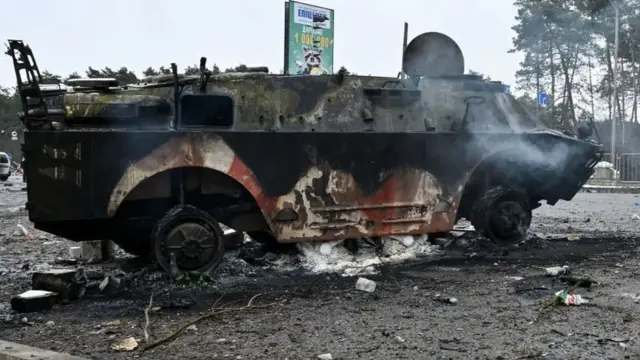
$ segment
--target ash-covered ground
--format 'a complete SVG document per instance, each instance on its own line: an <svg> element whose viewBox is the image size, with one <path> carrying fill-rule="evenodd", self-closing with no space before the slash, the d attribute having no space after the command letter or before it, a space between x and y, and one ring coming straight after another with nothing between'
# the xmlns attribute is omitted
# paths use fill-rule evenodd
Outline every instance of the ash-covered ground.
<svg viewBox="0 0 640 360"><path fill-rule="evenodd" d="M32 271L61 267L58 260L68 258L69 241L34 230L26 217L24 184L18 178L0 189L0 339L96 359L318 359L318 355L331 354L332 359L616 359L640 357L640 258L638 254L639 195L579 193L572 202L559 202L555 207L543 206L535 211L530 241L512 251L499 250L471 233L458 234L433 245L418 237L409 247L397 240L388 240L380 257L369 247L363 246L356 258L339 244L328 257L320 254L315 247L304 247L300 253L258 254L250 243L243 249L229 251L213 278L172 283L164 274L137 264L120 251L118 262L107 264L79 264L95 282L110 274L123 280L120 287L107 292L91 287L83 298L41 313L18 314L10 310L10 297L30 289ZM568 265L574 277L589 276L599 284L575 290L590 302L579 306L556 306L540 311L540 305L560 290L570 287L558 276L545 276L545 267ZM223 312L189 327L175 339L144 352L139 349L145 345L145 308L149 318L147 330L151 341L161 339L215 306ZM378 283L373 293L356 290L355 283L360 275ZM128 338L137 339L138 350L118 352L111 347ZM456 297L456 304L441 301L443 297ZM256 295L251 307L243 308ZM29 236L17 225L24 226Z"/></svg>

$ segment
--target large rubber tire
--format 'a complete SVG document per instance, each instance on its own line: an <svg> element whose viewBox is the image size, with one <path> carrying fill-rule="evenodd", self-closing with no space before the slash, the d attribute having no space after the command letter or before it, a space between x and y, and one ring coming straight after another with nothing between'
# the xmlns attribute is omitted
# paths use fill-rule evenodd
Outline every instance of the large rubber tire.
<svg viewBox="0 0 640 360"><path fill-rule="evenodd" d="M177 270L181 272L193 272L210 273L219 265L222 260L225 249L225 244L223 232L219 226L217 221L207 213L193 206L187 205L178 205L170 210L162 219L158 221L152 232L151 243L155 259L162 268L166 271L173 274L175 270L171 266L169 249L166 248L170 236L175 233L175 230L185 225L198 227L206 230L206 233L197 236L204 240L198 241L192 240L192 242L201 244L205 239L207 242L206 247L211 250L203 249L196 257L199 264L187 263L189 257L192 261L194 256L188 256L186 247L180 250L174 250L176 258ZM199 257L206 254L206 260L201 262ZM182 245L186 243L183 240Z"/></svg>
<svg viewBox="0 0 640 360"><path fill-rule="evenodd" d="M531 223L532 213L528 197L525 191L505 186L497 186L489 189L475 201L472 209L470 221L478 233L488 238L498 245L503 246L512 246L524 241Z"/></svg>

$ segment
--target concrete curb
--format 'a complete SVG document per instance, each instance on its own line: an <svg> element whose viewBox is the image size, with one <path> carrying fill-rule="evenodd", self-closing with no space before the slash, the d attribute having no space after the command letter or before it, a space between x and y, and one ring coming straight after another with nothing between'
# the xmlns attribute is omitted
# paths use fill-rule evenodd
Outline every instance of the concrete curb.
<svg viewBox="0 0 640 360"><path fill-rule="evenodd" d="M0 340L0 360L88 360L88 359L50 351L36 348L16 343Z"/></svg>
<svg viewBox="0 0 640 360"><path fill-rule="evenodd" d="M640 194L640 187L636 186L597 186L591 185L589 186L585 186L581 188L579 192L595 193L612 193L633 194Z"/></svg>

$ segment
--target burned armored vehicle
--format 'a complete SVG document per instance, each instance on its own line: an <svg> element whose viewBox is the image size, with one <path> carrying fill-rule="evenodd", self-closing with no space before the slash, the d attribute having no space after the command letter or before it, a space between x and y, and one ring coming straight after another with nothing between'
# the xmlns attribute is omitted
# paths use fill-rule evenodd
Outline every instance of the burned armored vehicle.
<svg viewBox="0 0 640 360"><path fill-rule="evenodd" d="M295 76L269 74L263 69L252 69L247 73L210 74L202 58L200 76L183 76L172 63L173 74L146 79L135 85L122 85L111 79L81 79L51 89L39 84L40 74L30 49L20 41L9 41L24 109L20 116L26 128L23 148L28 186L28 213L36 228L76 241L111 239L133 255L152 255L165 268L175 265L182 271L210 271L218 265L225 249L220 223L247 234L261 242L323 241L402 234L436 234L450 231L460 218L469 219L478 231L499 244L513 244L524 239L534 210L543 200L550 204L571 199L589 177L601 155L599 146L584 134L580 138L546 128L497 83L463 74L464 61L457 43L441 33L424 33L407 45L404 55L402 76L395 78L345 75Z"/></svg>

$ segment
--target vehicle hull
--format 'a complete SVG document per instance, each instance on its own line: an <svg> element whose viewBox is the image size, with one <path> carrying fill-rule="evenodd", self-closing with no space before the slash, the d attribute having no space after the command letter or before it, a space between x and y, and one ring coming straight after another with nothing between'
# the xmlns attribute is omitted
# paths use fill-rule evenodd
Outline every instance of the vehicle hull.
<svg viewBox="0 0 640 360"><path fill-rule="evenodd" d="M459 217L458 208L467 183L474 172L483 162L499 153L520 154L522 168L511 171L530 171L536 164L562 168L555 177L544 180L554 192L539 196L552 201L559 199L570 200L594 171L586 165L598 152L598 146L550 133L503 134L497 133L478 134L413 132L313 132L255 131L103 131L29 131L25 133L25 173L29 179L27 210L37 228L77 241L108 238L121 218L118 213L124 204L132 200L175 199L173 187L142 193L138 189L145 183L177 169L190 168L208 169L232 178L251 196L263 217L267 228L280 242L339 239L397 234L424 234L450 231ZM205 186L200 183L190 195L194 199L207 199ZM218 204L210 203L202 207L213 210ZM542 155L530 155L546 148Z"/></svg>

